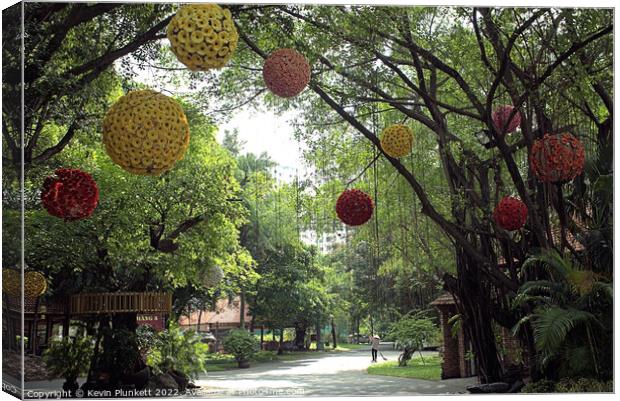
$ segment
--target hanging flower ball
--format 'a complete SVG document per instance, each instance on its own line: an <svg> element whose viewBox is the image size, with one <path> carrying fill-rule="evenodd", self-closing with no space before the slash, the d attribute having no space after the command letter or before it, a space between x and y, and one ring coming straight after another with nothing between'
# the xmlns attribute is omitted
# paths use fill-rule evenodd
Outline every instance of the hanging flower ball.
<svg viewBox="0 0 620 401"><path fill-rule="evenodd" d="M24 297L29 298L35 298L44 294L47 289L47 281L45 277L42 273L35 271L28 271L24 273L25 282L24 285ZM3 291L12 296L19 297L21 294L21 275L20 270L4 268L2 271L2 285Z"/></svg>
<svg viewBox="0 0 620 401"><path fill-rule="evenodd" d="M47 177L44 181L41 196L42 203L49 214L70 221L86 218L91 216L97 206L99 197L99 191L95 181L88 173L75 169L57 169L54 176Z"/></svg>
<svg viewBox="0 0 620 401"><path fill-rule="evenodd" d="M517 230L523 227L526 221L528 212L527 206L520 200L514 197L506 196L498 203L493 212L493 218L498 226L508 231L512 231Z"/></svg>
<svg viewBox="0 0 620 401"><path fill-rule="evenodd" d="M205 287L210 288L217 286L221 282L224 277L223 269L219 266L213 265L204 270L201 274L201 280Z"/></svg>
<svg viewBox="0 0 620 401"><path fill-rule="evenodd" d="M35 271L29 271L25 272L24 295L25 297L34 298L38 297L44 294L47 289L47 281L45 277L42 273Z"/></svg>
<svg viewBox="0 0 620 401"><path fill-rule="evenodd" d="M492 114L492 118L494 126L497 131L502 134L506 134L514 132L521 124L521 116L519 111L517 110L514 116L513 115L508 124L508 120L511 116L513 112L514 108L512 105L503 105L496 108Z"/></svg>
<svg viewBox="0 0 620 401"><path fill-rule="evenodd" d="M107 153L113 161L128 172L139 175L158 175L172 168L176 162L183 158L184 154L188 147L190 136L188 121L180 105L171 98L152 90L139 90L130 92L118 100L108 111L103 122L103 139Z"/></svg>
<svg viewBox="0 0 620 401"><path fill-rule="evenodd" d="M11 268L2 268L2 290L8 294L14 296L19 296L21 289L21 276L19 271Z"/></svg>
<svg viewBox="0 0 620 401"><path fill-rule="evenodd" d="M193 71L204 71L215 68L221 68L227 64L232 56L238 44L238 32L233 22L230 10L222 8L215 4L193 4L180 7L176 14L171 20L167 28L167 36L171 44L171 49L179 61Z"/></svg>
<svg viewBox="0 0 620 401"><path fill-rule="evenodd" d="M311 69L308 63L304 56L296 50L287 48L283 48L275 51L269 55L264 64L263 69L263 77L266 85L272 93L281 97L288 98L296 96L306 87L310 80Z"/></svg>
<svg viewBox="0 0 620 401"><path fill-rule="evenodd" d="M358 226L364 224L371 218L374 207L373 202L369 195L358 189L347 189L339 197L336 203L336 212L340 220L344 223L351 226Z"/></svg>
<svg viewBox="0 0 620 401"><path fill-rule="evenodd" d="M543 182L552 183L561 183L569 181L580 175L583 171L585 160L585 151L583 145L579 139L569 133L563 133L561 134L545 134L542 139L537 139L534 143L531 150L531 167L538 179Z"/></svg>
<svg viewBox="0 0 620 401"><path fill-rule="evenodd" d="M380 141L382 149L390 156L394 158L399 158L408 155L411 151L413 143L413 136L410 128L402 124L395 124L384 129Z"/></svg>

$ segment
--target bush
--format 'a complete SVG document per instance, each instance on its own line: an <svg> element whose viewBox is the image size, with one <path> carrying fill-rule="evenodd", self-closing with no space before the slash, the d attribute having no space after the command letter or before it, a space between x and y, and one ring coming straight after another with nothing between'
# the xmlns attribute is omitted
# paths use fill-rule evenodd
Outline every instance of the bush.
<svg viewBox="0 0 620 401"><path fill-rule="evenodd" d="M171 324L169 328L157 334L153 345L148 352L147 357L147 364L152 367L155 373L166 373L172 371L181 373L193 379L200 373L206 373L205 362L208 356L208 345L201 342L199 337L192 329L184 332L175 324Z"/></svg>
<svg viewBox="0 0 620 401"><path fill-rule="evenodd" d="M259 342L249 331L242 329L236 329L230 331L224 339L223 343L224 349L226 352L234 355L237 362L246 361L256 354L259 348Z"/></svg>
<svg viewBox="0 0 620 401"><path fill-rule="evenodd" d="M563 378L556 384L555 389L556 392L572 392L570 393L579 392L613 392L613 381L600 381L595 379L585 378Z"/></svg>
<svg viewBox="0 0 620 401"><path fill-rule="evenodd" d="M73 381L82 375L87 374L93 353L93 344L90 336L84 336L80 337L65 337L60 340L53 341L50 346L45 352L43 356L44 361L48 369L52 375L63 378L68 381Z"/></svg>
<svg viewBox="0 0 620 401"><path fill-rule="evenodd" d="M555 383L550 380L543 379L536 382L529 383L522 388L521 391L523 393L550 393L555 392Z"/></svg>
<svg viewBox="0 0 620 401"><path fill-rule="evenodd" d="M430 320L432 319L408 315L406 315L397 322L393 324L391 330L388 335L389 338L395 341L404 348L403 352L399 358L400 366L406 366L408 360L410 360L415 351L422 350L424 346L438 337L439 328Z"/></svg>

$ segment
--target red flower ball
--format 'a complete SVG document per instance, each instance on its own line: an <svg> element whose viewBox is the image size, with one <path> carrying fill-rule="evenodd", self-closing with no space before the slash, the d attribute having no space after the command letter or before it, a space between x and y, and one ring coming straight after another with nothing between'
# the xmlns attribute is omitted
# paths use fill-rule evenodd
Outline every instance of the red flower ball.
<svg viewBox="0 0 620 401"><path fill-rule="evenodd" d="M527 218L528 210L526 205L520 200L514 197L506 196L498 203L493 212L493 218L497 225L502 228L509 231L517 230L524 226Z"/></svg>
<svg viewBox="0 0 620 401"><path fill-rule="evenodd" d="M537 139L534 143L531 150L531 167L538 179L543 182L556 183L562 183L572 180L583 172L585 161L585 151L583 145L579 139L569 133L561 134L547 134L541 139Z"/></svg>
<svg viewBox="0 0 620 401"><path fill-rule="evenodd" d="M293 97L297 95L306 87L310 80L310 67L307 61L303 55L293 49L284 48L274 51L266 60L263 67L263 77L266 85L272 93L278 96L286 98Z"/></svg>
<svg viewBox="0 0 620 401"><path fill-rule="evenodd" d="M512 133L520 126L521 122L521 116L519 111L516 111L516 113L512 118L508 124L508 120L513 112L514 107L510 105L503 105L496 108L492 114L492 118L494 126L497 131L502 134Z"/></svg>
<svg viewBox="0 0 620 401"><path fill-rule="evenodd" d="M336 203L336 212L340 220L344 223L351 226L358 226L364 224L371 218L374 207L373 202L369 195L358 189L347 189L339 197Z"/></svg>
<svg viewBox="0 0 620 401"><path fill-rule="evenodd" d="M57 169L54 176L47 177L43 184L41 198L44 207L51 215L69 220L78 220L91 216L98 203L99 193L96 183L89 174L76 169Z"/></svg>

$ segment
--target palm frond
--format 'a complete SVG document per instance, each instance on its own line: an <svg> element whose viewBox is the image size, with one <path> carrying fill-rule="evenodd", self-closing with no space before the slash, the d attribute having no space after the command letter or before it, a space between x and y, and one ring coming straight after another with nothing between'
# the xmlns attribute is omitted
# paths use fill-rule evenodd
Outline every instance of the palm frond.
<svg viewBox="0 0 620 401"><path fill-rule="evenodd" d="M522 265L522 270L525 271L533 266L540 265L550 274L556 278L563 278L574 269L571 262L563 257L559 252L554 249L544 249L538 253L529 257Z"/></svg>
<svg viewBox="0 0 620 401"><path fill-rule="evenodd" d="M569 333L576 327L583 324L600 324L594 315L588 312L572 308L563 308L556 306L540 307L536 309L533 318L535 347L541 355L541 362L544 366L557 354L559 349L565 342Z"/></svg>

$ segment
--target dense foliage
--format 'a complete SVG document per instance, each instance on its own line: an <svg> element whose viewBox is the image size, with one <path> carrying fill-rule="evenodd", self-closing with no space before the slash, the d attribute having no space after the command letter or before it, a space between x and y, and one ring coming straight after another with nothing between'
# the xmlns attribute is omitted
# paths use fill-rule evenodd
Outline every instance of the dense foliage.
<svg viewBox="0 0 620 401"><path fill-rule="evenodd" d="M223 345L226 352L233 355L238 362L247 361L259 350L259 344L255 336L246 330L242 329L235 329L230 331L224 339Z"/></svg>
<svg viewBox="0 0 620 401"><path fill-rule="evenodd" d="M82 375L88 372L89 363L93 353L93 341L92 337L85 335L72 337L67 336L59 340L53 340L43 357L47 368L53 376L63 378L69 381L74 381Z"/></svg>
<svg viewBox="0 0 620 401"><path fill-rule="evenodd" d="M208 351L208 344L201 342L201 337L191 330L183 332L177 325L172 324L170 327L156 334L150 343L147 353L147 363L153 369L155 373L164 373L173 372L180 373L191 378L196 378L198 374L206 372L205 362Z"/></svg>

